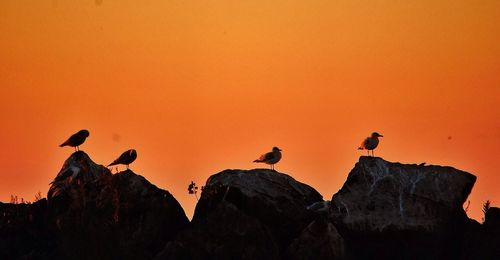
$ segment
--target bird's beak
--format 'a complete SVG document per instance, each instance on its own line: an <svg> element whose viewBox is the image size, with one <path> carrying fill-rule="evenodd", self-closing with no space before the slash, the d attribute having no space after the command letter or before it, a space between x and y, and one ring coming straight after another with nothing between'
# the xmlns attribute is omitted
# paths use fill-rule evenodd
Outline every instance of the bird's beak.
<svg viewBox="0 0 500 260"><path fill-rule="evenodd" d="M379 137L383 137L383 135L379 135Z"/></svg>
<svg viewBox="0 0 500 260"><path fill-rule="evenodd" d="M281 149L279 149L279 151L284 151Z"/></svg>

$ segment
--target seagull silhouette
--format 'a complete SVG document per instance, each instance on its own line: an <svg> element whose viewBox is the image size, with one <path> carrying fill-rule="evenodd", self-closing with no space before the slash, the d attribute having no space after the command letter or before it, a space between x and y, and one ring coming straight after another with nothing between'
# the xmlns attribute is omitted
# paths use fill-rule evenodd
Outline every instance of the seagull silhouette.
<svg viewBox="0 0 500 260"><path fill-rule="evenodd" d="M253 161L253 162L260 163L265 163L271 165L271 169L274 170L274 164L275 164L280 161L280 160L282 156L281 152L282 150L277 147L273 147L271 152L269 152L260 156L260 158Z"/></svg>
<svg viewBox="0 0 500 260"><path fill-rule="evenodd" d="M358 147L358 150L364 150L366 149L368 153L369 156L370 154L370 149L372 152L372 156L374 156L374 154L373 150L378 146L379 142L378 136L379 137L383 137L383 136L376 132L373 132L371 136L366 138L362 143L360 147Z"/></svg>
<svg viewBox="0 0 500 260"><path fill-rule="evenodd" d="M137 157L137 153L135 149L131 149L122 153L118 158L108 165L108 167L111 166L115 165L122 164L127 166L127 169L129 169L129 164L130 164L135 161Z"/></svg>
<svg viewBox="0 0 500 260"><path fill-rule="evenodd" d="M62 147L67 146L75 147L75 151L77 151L79 150L79 146L84 143L86 139L89 135L89 131L84 129L85 130L81 130L69 137L65 142L58 146Z"/></svg>

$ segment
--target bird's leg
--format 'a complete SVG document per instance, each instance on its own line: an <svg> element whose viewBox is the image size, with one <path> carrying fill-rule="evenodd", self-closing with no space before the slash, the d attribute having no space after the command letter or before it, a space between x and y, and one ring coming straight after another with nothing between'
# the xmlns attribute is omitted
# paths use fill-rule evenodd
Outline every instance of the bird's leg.
<svg viewBox="0 0 500 260"><path fill-rule="evenodd" d="M127 165L127 170L129 170L129 165L127 163L126 167Z"/></svg>

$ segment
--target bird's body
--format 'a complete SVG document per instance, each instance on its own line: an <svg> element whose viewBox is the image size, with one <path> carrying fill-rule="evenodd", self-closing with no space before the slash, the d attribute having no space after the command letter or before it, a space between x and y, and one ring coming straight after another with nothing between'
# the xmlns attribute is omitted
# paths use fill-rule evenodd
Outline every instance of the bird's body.
<svg viewBox="0 0 500 260"><path fill-rule="evenodd" d="M379 137L384 137L375 131L371 136L366 138L358 148L360 150L367 150L368 154L369 155L370 155L370 151L372 151L372 155L374 156L374 154L373 150L378 146L379 142L378 136Z"/></svg>
<svg viewBox="0 0 500 260"><path fill-rule="evenodd" d="M272 151L267 153L260 156L259 159L254 160L253 162L260 163L265 163L271 165L271 169L275 170L274 169L274 164L275 164L280 161L282 156L281 152L282 150L277 147L273 147Z"/></svg>
<svg viewBox="0 0 500 260"><path fill-rule="evenodd" d="M78 132L69 137L65 142L60 145L60 147L68 146L75 147L75 150L79 150L79 146L84 143L86 139L89 135L89 131L84 129L85 130L81 130Z"/></svg>
<svg viewBox="0 0 500 260"><path fill-rule="evenodd" d="M111 166L115 165L122 164L127 166L127 169L129 169L129 164L130 164L135 161L137 157L137 153L135 149L131 149L122 153L118 158L108 165L108 167Z"/></svg>

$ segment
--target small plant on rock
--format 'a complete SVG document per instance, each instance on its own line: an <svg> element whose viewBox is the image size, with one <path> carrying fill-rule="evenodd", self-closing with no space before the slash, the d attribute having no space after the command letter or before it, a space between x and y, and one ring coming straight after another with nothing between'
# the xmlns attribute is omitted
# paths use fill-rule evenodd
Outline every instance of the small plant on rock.
<svg viewBox="0 0 500 260"><path fill-rule="evenodd" d="M483 223L485 222L486 215L489 210L491 206L489 205L491 204L490 200L486 200L483 204L482 211L484 215L482 219Z"/></svg>
<svg viewBox="0 0 500 260"><path fill-rule="evenodd" d="M198 187L192 180L191 182L188 186L188 193L190 194L194 194L194 195L198 202L198 200L199 200L197 196L198 188Z"/></svg>
<svg viewBox="0 0 500 260"><path fill-rule="evenodd" d="M36 202L42 199L42 195L40 191L39 191L35 194L35 198L34 202Z"/></svg>

